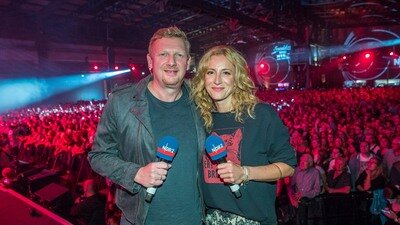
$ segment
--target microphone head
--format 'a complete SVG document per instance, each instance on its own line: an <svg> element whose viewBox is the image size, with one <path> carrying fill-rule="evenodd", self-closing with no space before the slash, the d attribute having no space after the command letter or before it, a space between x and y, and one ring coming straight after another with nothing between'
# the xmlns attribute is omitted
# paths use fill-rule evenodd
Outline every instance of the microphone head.
<svg viewBox="0 0 400 225"><path fill-rule="evenodd" d="M171 136L164 136L158 143L156 156L161 159L168 161L172 161L176 154L178 149L178 144L179 146L177 139Z"/></svg>
<svg viewBox="0 0 400 225"><path fill-rule="evenodd" d="M216 135L211 135L206 139L205 146L207 154L208 154L213 161L218 160L227 156L227 153L224 142L221 137L220 137Z"/></svg>

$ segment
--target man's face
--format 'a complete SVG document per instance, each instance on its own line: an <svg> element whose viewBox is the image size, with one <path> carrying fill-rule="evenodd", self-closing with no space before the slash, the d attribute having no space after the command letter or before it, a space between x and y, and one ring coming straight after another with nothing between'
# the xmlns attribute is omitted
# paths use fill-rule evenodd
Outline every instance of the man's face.
<svg viewBox="0 0 400 225"><path fill-rule="evenodd" d="M365 154L369 152L369 147L367 142L361 142L360 145L360 153L364 153Z"/></svg>
<svg viewBox="0 0 400 225"><path fill-rule="evenodd" d="M148 65L151 70L154 77L153 81L155 86L162 89L167 88L180 88L187 69L189 65L190 59L190 55L186 51L185 45L183 40L179 38L162 38L155 41L152 46L151 52L147 56Z"/></svg>
<svg viewBox="0 0 400 225"><path fill-rule="evenodd" d="M302 170L307 170L310 166L309 159L307 155L304 155L300 157L299 164L299 168Z"/></svg>

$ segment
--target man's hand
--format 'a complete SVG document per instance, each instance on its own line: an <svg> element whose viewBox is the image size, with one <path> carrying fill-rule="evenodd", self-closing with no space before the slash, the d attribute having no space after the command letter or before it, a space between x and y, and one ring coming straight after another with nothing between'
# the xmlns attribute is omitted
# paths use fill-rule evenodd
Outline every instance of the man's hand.
<svg viewBox="0 0 400 225"><path fill-rule="evenodd" d="M172 165L165 162L152 162L143 167L140 168L137 173L134 179L135 182L138 183L147 188L148 187L160 186L164 181L166 178L168 170L171 166Z"/></svg>

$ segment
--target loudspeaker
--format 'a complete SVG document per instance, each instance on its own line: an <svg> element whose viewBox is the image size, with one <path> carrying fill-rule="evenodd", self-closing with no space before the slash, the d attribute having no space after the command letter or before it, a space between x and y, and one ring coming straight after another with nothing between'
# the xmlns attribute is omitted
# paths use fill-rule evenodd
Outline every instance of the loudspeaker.
<svg viewBox="0 0 400 225"><path fill-rule="evenodd" d="M15 160L12 164L12 166L16 169L17 173L20 173L30 170L32 167L29 162L24 161L20 160Z"/></svg>
<svg viewBox="0 0 400 225"><path fill-rule="evenodd" d="M53 182L58 182L59 180L59 174L53 171L45 169L44 169L41 171L40 172L28 177L27 179L30 192L33 193L49 184Z"/></svg>
<svg viewBox="0 0 400 225"><path fill-rule="evenodd" d="M56 183L50 183L50 184L42 188L34 193L41 205L52 210L53 211L58 212L63 209L67 209L73 204L72 199L71 192L70 194L69 189Z"/></svg>
<svg viewBox="0 0 400 225"><path fill-rule="evenodd" d="M23 178L27 178L26 179L31 176L40 172L44 169L44 166L40 166L42 167L38 167L25 171L20 173L19 176Z"/></svg>

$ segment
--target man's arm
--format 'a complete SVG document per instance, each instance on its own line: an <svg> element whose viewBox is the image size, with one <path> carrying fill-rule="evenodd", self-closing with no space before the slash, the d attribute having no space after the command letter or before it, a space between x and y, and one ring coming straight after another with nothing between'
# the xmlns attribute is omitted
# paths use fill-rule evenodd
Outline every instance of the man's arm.
<svg viewBox="0 0 400 225"><path fill-rule="evenodd" d="M115 114L117 107L115 100L114 95L111 95L103 110L101 118L96 132L92 150L88 154L90 164L93 170L103 176L107 177L115 183L123 187L134 194L140 190L140 185L134 182L134 178L140 167L140 165L122 160L119 155L119 149L117 125L117 118Z"/></svg>

